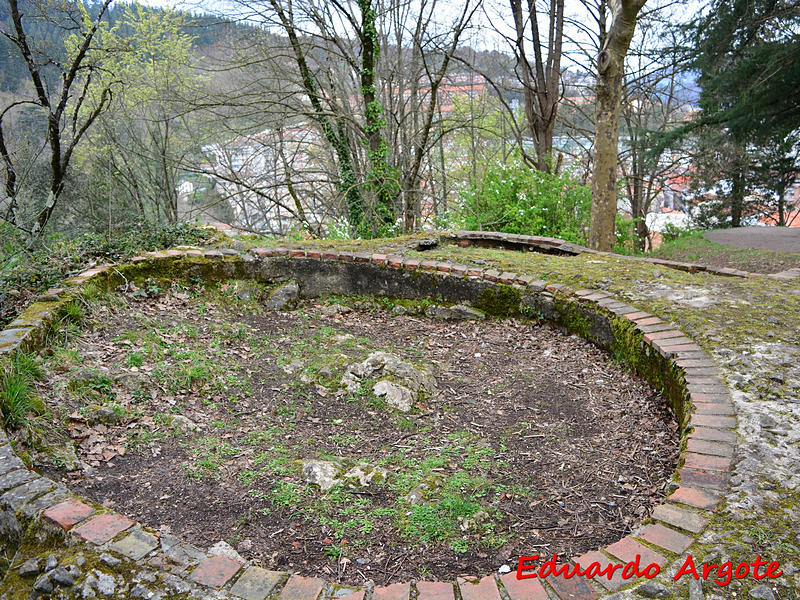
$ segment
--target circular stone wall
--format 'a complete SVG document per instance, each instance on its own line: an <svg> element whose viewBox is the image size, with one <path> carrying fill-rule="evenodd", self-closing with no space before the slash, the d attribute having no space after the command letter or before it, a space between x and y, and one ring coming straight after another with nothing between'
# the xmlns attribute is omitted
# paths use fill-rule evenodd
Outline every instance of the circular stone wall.
<svg viewBox="0 0 800 600"><path fill-rule="evenodd" d="M726 483L723 474L729 465L731 435L725 431L733 422L727 392L702 351L672 326L595 291L566 289L509 273L500 273L444 263L348 253L263 249L248 258L222 252L173 251L142 258L125 267L93 270L68 283L78 286L93 278L92 285L112 287L149 278L251 279L272 283L296 279L301 296L314 297L329 295L434 298L441 303L467 303L492 315L537 317L555 322L623 358L662 392L675 411L682 431L693 429L689 450L683 455L678 484L666 503L656 508L652 516L660 521L635 532L639 542L630 537L603 547L604 554L588 553L609 562L631 558L631 552L644 554L662 564L691 541L690 533L701 531L705 518L702 511L712 509ZM253 567L243 568L237 557L205 557L193 550L176 551L186 546L165 535L157 536L133 526L133 522L84 501L64 500L70 492L43 478L23 477L12 456L8 463L5 502L13 517L3 521L5 535L17 545L20 556L36 549L23 533L31 527L46 527L50 522L101 548L109 548L146 568L161 568L160 582L168 571L180 571L191 585L219 587L241 598L244 587L257 580L281 592L283 598L292 598L295 586L312 585L304 597L316 597L326 586L293 576L282 590L285 575L270 575ZM52 290L46 302L33 307L3 334L0 350L32 349L41 343L46 328L72 300L72 290ZM568 597L593 597L600 589L584 581L561 582L558 578L549 582L557 596ZM538 582L525 582L504 576L498 583L484 579L480 586L497 585L513 599L532 593ZM435 591L420 583L415 590L423 598ZM605 588L616 589L631 581L601 582ZM474 588L460 583L460 594L467 599ZM46 508L42 522L35 518Z"/></svg>

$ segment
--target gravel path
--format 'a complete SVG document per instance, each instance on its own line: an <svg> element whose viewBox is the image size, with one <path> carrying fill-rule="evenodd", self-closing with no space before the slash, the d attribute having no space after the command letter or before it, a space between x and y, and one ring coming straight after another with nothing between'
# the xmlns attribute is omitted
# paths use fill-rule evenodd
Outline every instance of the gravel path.
<svg viewBox="0 0 800 600"><path fill-rule="evenodd" d="M741 228L724 229L707 232L703 236L709 240L723 245L741 248L747 248L768 250L793 253L800 253L800 228L780 227L739 227Z"/></svg>

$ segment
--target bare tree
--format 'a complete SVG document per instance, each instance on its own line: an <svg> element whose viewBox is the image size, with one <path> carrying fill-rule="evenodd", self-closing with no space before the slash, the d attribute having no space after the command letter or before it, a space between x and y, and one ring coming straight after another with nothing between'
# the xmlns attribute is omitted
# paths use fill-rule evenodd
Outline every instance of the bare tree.
<svg viewBox="0 0 800 600"><path fill-rule="evenodd" d="M306 126L317 129L320 141L330 148L330 182L337 192L329 203L349 222L352 234L367 236L392 232L400 217L407 232L421 225L422 199L431 193L431 156L448 129L438 118L443 86L451 70L452 59L479 3L475 0L464 3L455 14L443 13L440 0L354 0L342 1L301 0L296 2L236 0L225 14L264 24L264 28L254 30L249 41L240 44L232 60L251 81L217 98L218 112L236 116L230 129L231 137L252 135L268 128ZM218 65L219 70L232 70L230 55ZM302 201L309 189L301 185L295 187ZM301 182L305 175L295 169L295 177Z"/></svg>
<svg viewBox="0 0 800 600"><path fill-rule="evenodd" d="M7 0L12 23L9 31L0 31L13 45L24 61L33 89L33 97L17 100L6 105L0 112L0 153L5 169L6 220L27 233L33 244L46 226L63 192L69 166L76 147L97 118L107 107L110 100L110 84L99 92L97 101L91 107L83 106L92 91L93 77L100 66L93 55L93 43L109 6L113 0L105 0L97 7L94 19L90 19L82 4L60 3L54 7L52 3L40 0L24 4L14 0ZM16 108L36 107L36 111L46 123L45 137L49 152L49 187L47 197L41 207L37 208L31 225L27 225L20 209L19 166L15 152L7 143L8 137L2 123ZM25 27L33 20L47 20L67 29L70 34L72 43L65 60L50 54L37 46L36 40L30 39ZM57 80L49 76L52 68L57 70ZM25 14L23 7L36 12Z"/></svg>
<svg viewBox="0 0 800 600"><path fill-rule="evenodd" d="M681 65L665 46L676 47L676 41L663 22L671 22L669 11L656 9L641 17L632 49L628 52L626 73L624 78L621 104L622 130L625 138L619 154L619 161L625 192L635 224L638 250L644 251L649 237L647 218L654 201L666 191L670 179L683 174L682 164L687 161L689 153L679 146L668 151L653 143L654 139L683 124L689 113L687 102L689 92L681 82Z"/></svg>
<svg viewBox="0 0 800 600"><path fill-rule="evenodd" d="M526 118L536 152L536 168L540 170L550 172L552 168L553 134L558 106L561 99L561 63L563 43L564 17L564 0L550 0L548 15L549 26L546 40L541 36L536 0L527 0L526 13L523 13L523 0L510 0L516 35L513 46L517 64L517 74L522 85ZM533 61L529 60L526 48L526 27L530 27L530 42L534 56ZM554 171L559 171L556 164Z"/></svg>

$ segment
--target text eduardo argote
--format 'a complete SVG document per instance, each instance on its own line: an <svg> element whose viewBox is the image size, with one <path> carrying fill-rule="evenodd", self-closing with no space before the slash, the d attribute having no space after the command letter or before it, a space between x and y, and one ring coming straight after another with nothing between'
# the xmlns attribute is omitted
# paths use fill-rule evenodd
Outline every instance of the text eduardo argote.
<svg viewBox="0 0 800 600"><path fill-rule="evenodd" d="M605 577L609 580L621 569L621 579L640 578L652 579L660 573L659 564L651 563L644 566L640 565L641 556L637 554L634 560L624 564L610 562L603 565L595 560L584 568L578 562L573 565L557 563L557 555L553 554L551 558L537 565L533 563L541 558L537 555L519 557L516 575L517 579L556 577L571 578L575 576L591 579L595 577ZM759 554L752 562L740 562L736 564L730 561L719 563L703 563L696 565L691 553L685 559L672 579L676 581L687 576L698 580L712 578L717 585L726 586L734 579L742 579L750 576L757 580L777 578L783 574L777 561L764 560Z"/></svg>

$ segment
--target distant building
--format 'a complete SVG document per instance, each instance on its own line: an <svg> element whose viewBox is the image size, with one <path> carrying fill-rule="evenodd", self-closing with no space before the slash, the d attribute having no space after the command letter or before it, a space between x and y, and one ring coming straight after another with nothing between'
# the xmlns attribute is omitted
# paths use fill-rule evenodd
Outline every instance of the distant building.
<svg viewBox="0 0 800 600"><path fill-rule="evenodd" d="M211 160L204 171L213 181L215 194L231 205L234 225L246 231L279 235L287 235L301 223L300 214L313 226L321 226L327 217L333 195L324 167L327 161L327 151L315 129L304 125L299 125L285 129L268 129L249 136L241 136L202 148Z"/></svg>

